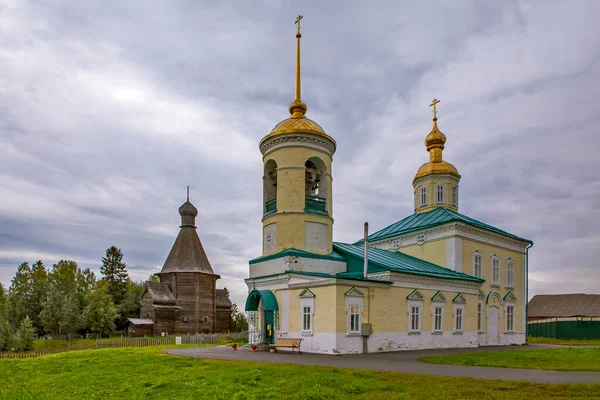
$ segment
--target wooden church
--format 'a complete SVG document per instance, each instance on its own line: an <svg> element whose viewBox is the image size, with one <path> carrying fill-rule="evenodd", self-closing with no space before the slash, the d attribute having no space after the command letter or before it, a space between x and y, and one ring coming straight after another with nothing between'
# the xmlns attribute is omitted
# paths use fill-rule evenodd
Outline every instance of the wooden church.
<svg viewBox="0 0 600 400"><path fill-rule="evenodd" d="M180 231L162 269L158 274L160 282L148 281L141 297L140 319L129 319L128 333L132 336L183 333L189 334L223 332L228 331L232 305L224 289L216 289L216 283L220 276L213 271L196 230L195 221L198 211L189 201L189 195L187 200L179 209L181 221Z"/></svg>

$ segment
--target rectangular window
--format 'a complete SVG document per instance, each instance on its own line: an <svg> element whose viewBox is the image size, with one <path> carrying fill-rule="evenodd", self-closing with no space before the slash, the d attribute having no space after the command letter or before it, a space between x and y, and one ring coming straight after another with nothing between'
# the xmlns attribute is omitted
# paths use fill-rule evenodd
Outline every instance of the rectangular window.
<svg viewBox="0 0 600 400"><path fill-rule="evenodd" d="M349 333L361 333L360 320L361 322L361 315L360 306L356 305L351 305L350 310Z"/></svg>
<svg viewBox="0 0 600 400"><path fill-rule="evenodd" d="M474 273L475 277L480 278L482 278L482 255L480 254L475 254L473 258L474 268Z"/></svg>
<svg viewBox="0 0 600 400"><path fill-rule="evenodd" d="M302 309L302 332L312 332L312 311L310 306L303 306Z"/></svg>
<svg viewBox="0 0 600 400"><path fill-rule="evenodd" d="M500 262L499 258L492 258L492 284L500 285L500 269L499 262Z"/></svg>
<svg viewBox="0 0 600 400"><path fill-rule="evenodd" d="M421 205L426 205L428 200L427 192L427 188L426 186L422 186L421 189Z"/></svg>
<svg viewBox="0 0 600 400"><path fill-rule="evenodd" d="M514 263L512 260L508 260L507 265L507 284L505 284L509 287L514 287Z"/></svg>
<svg viewBox="0 0 600 400"><path fill-rule="evenodd" d="M455 206L457 205L457 201L458 189L456 185L453 185L451 191L451 204Z"/></svg>
<svg viewBox="0 0 600 400"><path fill-rule="evenodd" d="M419 306L414 306L414 305L410 307L410 331L420 331L420 321L421 307Z"/></svg>
<svg viewBox="0 0 600 400"><path fill-rule="evenodd" d="M459 331L459 332L463 330L463 308L456 308L455 313L455 331Z"/></svg>
<svg viewBox="0 0 600 400"><path fill-rule="evenodd" d="M434 331L442 331L443 329L443 307L435 307L434 310Z"/></svg>
<svg viewBox="0 0 600 400"><path fill-rule="evenodd" d="M438 204L442 204L445 203L445 199L444 186L443 184L439 184L437 185L436 186L436 201Z"/></svg>
<svg viewBox="0 0 600 400"><path fill-rule="evenodd" d="M506 330L510 332L514 331L514 305L508 305L506 309Z"/></svg>
<svg viewBox="0 0 600 400"><path fill-rule="evenodd" d="M482 303L478 303L478 312L477 327L478 331L482 331L482 315L483 305Z"/></svg>

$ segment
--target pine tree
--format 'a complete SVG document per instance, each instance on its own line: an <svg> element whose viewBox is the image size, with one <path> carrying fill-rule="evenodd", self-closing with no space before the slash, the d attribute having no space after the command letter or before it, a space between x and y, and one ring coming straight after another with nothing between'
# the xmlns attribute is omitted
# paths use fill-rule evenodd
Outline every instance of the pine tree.
<svg viewBox="0 0 600 400"><path fill-rule="evenodd" d="M36 335L36 331L29 316L26 316L22 322L17 332L16 338L17 340L17 349L20 351L32 351L34 342Z"/></svg>
<svg viewBox="0 0 600 400"><path fill-rule="evenodd" d="M106 250L106 256L102 258L102 266L99 268L103 276L102 280L108 283L108 292L112 297L115 304L120 304L125 296L127 289L127 285L129 281L129 276L126 269L126 265L123 261L123 255L122 251L114 246L113 246Z"/></svg>
<svg viewBox="0 0 600 400"><path fill-rule="evenodd" d="M116 307L119 314L117 324L120 330L124 325L128 318L138 318L140 314L140 309L141 305L140 298L144 287L144 283L139 283L129 280L126 294L121 303Z"/></svg>
<svg viewBox="0 0 600 400"><path fill-rule="evenodd" d="M118 316L116 308L108 291L108 285L104 280L97 283L95 290L90 293L88 304L84 313L84 317L87 325L91 331L103 335L109 335L116 329L115 320Z"/></svg>

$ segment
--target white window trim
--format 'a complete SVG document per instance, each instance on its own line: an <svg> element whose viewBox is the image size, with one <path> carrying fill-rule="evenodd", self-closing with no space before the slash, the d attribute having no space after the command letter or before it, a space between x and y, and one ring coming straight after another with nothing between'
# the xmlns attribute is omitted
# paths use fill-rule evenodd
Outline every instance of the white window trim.
<svg viewBox="0 0 600 400"><path fill-rule="evenodd" d="M304 333L312 333L313 325L313 312L312 307L311 307L307 305L303 305L305 306L301 306L301 332ZM308 316L309 320L308 318L309 325L308 329L305 329L304 318L306 314L305 309L309 309Z"/></svg>
<svg viewBox="0 0 600 400"><path fill-rule="evenodd" d="M408 331L411 332L421 332L422 326L422 302L416 301L418 302L412 301L411 300L408 304ZM417 329L414 329L412 323L412 318L413 316L412 311L413 307L419 308L418 309L418 325Z"/></svg>
<svg viewBox="0 0 600 400"><path fill-rule="evenodd" d="M479 300L478 305L477 323L478 325L478 332L482 332L483 330L483 310L484 312L483 302Z"/></svg>
<svg viewBox="0 0 600 400"><path fill-rule="evenodd" d="M361 333L362 319L362 305L356 304L357 303L353 303L351 304L350 304L347 311L348 315L347 326L347 333L352 335L356 335ZM357 330L351 330L351 325L352 315L353 315L351 311L353 306L354 307L358 307L359 312L358 313L358 317Z"/></svg>
<svg viewBox="0 0 600 400"><path fill-rule="evenodd" d="M451 191L450 195L451 199L451 205L456 206L457 206L458 200L458 186L456 185L452 185L451 187Z"/></svg>
<svg viewBox="0 0 600 400"><path fill-rule="evenodd" d="M473 276L480 278L484 277L483 276L483 254L478 251L474 251L472 257L472 262ZM479 277L477 274L476 267L476 257L479 256L480 258L480 273Z"/></svg>
<svg viewBox="0 0 600 400"><path fill-rule="evenodd" d="M514 280L515 274L514 261L510 258L509 257L506 261L506 287L509 288L514 288ZM510 277L510 272L512 269L512 283Z"/></svg>
<svg viewBox="0 0 600 400"><path fill-rule="evenodd" d="M436 204L444 204L445 202L445 185L441 183L439 183L435 185L435 198ZM441 189L442 198L440 202L439 195L439 191L441 187Z"/></svg>
<svg viewBox="0 0 600 400"><path fill-rule="evenodd" d="M454 307L453 322L453 332L458 333L462 333L464 330L465 316L464 309L464 305L455 305ZM457 329L458 314L457 310L461 310L461 324L460 329Z"/></svg>
<svg viewBox="0 0 600 400"><path fill-rule="evenodd" d="M306 334L311 334L314 329L314 314L315 310L314 305L314 297L300 297L300 323L301 333ZM304 307L310 307L310 329L305 331L304 327Z"/></svg>
<svg viewBox="0 0 600 400"><path fill-rule="evenodd" d="M508 303L510 304L505 304L505 319L504 317L505 325L505 332L509 332L512 333L516 330L514 330L515 324L516 319L515 316L516 307L514 303ZM512 329L508 329L508 320L509 316L508 309L510 307L512 307Z"/></svg>
<svg viewBox="0 0 600 400"><path fill-rule="evenodd" d="M422 185L420 189L420 206L424 206L428 204L428 188L426 185ZM425 197L425 202L423 202L423 197Z"/></svg>
<svg viewBox="0 0 600 400"><path fill-rule="evenodd" d="M492 256L490 259L491 274L490 278L491 284L491 286L500 286L501 277L500 258L496 256ZM497 261L498 268L498 272L497 276L498 280L496 282L494 279L494 268L495 270L494 262Z"/></svg>
<svg viewBox="0 0 600 400"><path fill-rule="evenodd" d="M434 303L432 307L432 332L443 332L444 324L444 316L445 308L443 303L437 303L439 304ZM440 320L441 329L435 329L436 327L436 314L435 312L438 308L442 310L441 313L441 322Z"/></svg>

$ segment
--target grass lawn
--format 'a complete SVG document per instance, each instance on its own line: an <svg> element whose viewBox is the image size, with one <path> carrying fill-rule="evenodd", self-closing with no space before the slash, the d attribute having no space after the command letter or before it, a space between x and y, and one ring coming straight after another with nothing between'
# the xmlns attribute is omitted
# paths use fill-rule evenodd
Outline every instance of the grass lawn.
<svg viewBox="0 0 600 400"><path fill-rule="evenodd" d="M34 350L42 351L47 350L68 350L68 344L67 340L57 340L51 339L49 340L39 339L34 341ZM96 339L71 339L71 347L96 347ZM105 338L97 339L101 342L121 342L121 337L113 337L109 338ZM222 345L233 341L229 339L222 338L219 342L211 345ZM164 337L147 337L150 339L164 339ZM235 340L240 345L244 344L245 342ZM204 347L204 345L194 345L194 347ZM135 338L138 339L143 340L143 338Z"/></svg>
<svg viewBox="0 0 600 400"><path fill-rule="evenodd" d="M549 370L572 371L600 371L600 348L554 348L551 349L513 350L493 352L478 352L447 356L423 357L418 360L428 363L499 367Z"/></svg>
<svg viewBox="0 0 600 400"><path fill-rule="evenodd" d="M571 397L576 396L587 398L600 396L600 384L588 385L559 385L483 380L468 378L441 377L358 370L349 370L327 367L309 367L277 364L207 360L166 355L158 348L127 348L71 352L29 359L0 360L0 399L79 399L136 398L169 399L187 398L204 399L349 399L384 399L429 398L443 399L491 397L497 399Z"/></svg>
<svg viewBox="0 0 600 400"><path fill-rule="evenodd" d="M543 338L539 338L531 337L527 339L529 344L550 344L572 346L600 346L600 339L561 339Z"/></svg>

